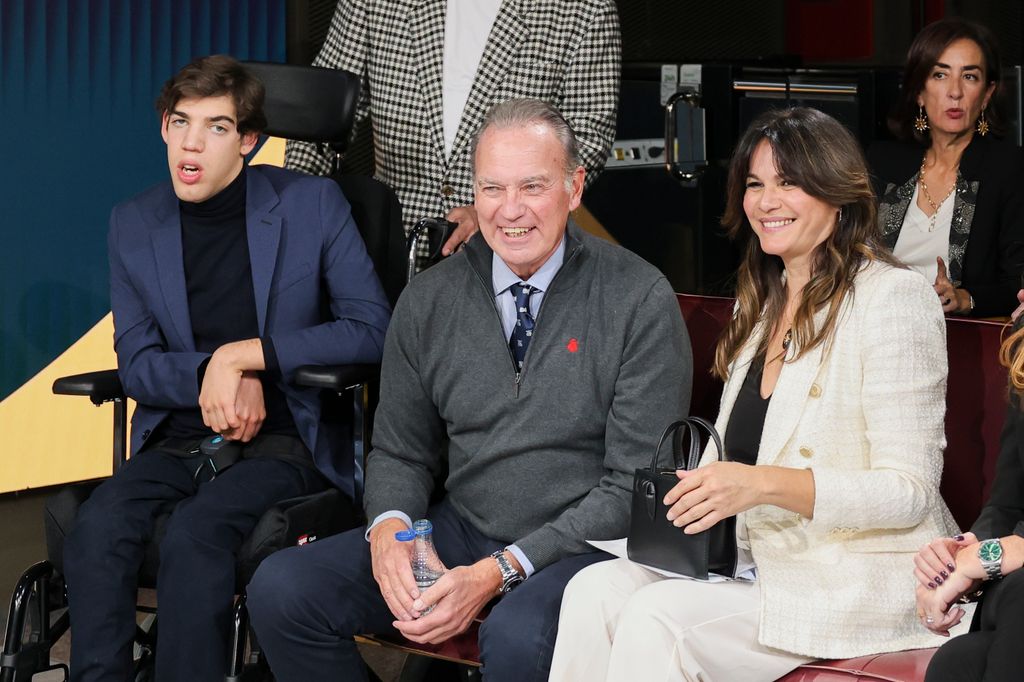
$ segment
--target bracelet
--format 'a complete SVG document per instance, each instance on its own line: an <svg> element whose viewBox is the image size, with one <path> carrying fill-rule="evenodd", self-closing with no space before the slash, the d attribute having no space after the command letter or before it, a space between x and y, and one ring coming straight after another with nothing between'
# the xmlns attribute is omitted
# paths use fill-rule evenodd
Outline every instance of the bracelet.
<svg viewBox="0 0 1024 682"><path fill-rule="evenodd" d="M959 598L956 603L963 604L967 604L979 601L984 592L983 587L972 592L966 593Z"/></svg>

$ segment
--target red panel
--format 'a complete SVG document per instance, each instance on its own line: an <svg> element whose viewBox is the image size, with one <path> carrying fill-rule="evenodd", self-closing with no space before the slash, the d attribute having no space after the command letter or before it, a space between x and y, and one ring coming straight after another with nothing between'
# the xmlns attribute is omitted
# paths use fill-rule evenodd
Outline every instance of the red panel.
<svg viewBox="0 0 1024 682"><path fill-rule="evenodd" d="M947 444L942 484L943 497L961 528L967 528L975 521L989 493L999 449L999 440L1005 416L1007 393L1007 371L998 363L998 351L1004 324L951 317L946 319L949 369L947 392L946 430Z"/></svg>
<svg viewBox="0 0 1024 682"><path fill-rule="evenodd" d="M693 356L693 376L690 413L713 421L717 416L722 388L722 383L710 374L710 370L713 365L715 350L719 336L731 317L735 299L691 295L677 294L677 299L690 337Z"/></svg>
<svg viewBox="0 0 1024 682"><path fill-rule="evenodd" d="M922 4L924 11L924 24L926 25L941 19L945 17L945 0L923 0Z"/></svg>
<svg viewBox="0 0 1024 682"><path fill-rule="evenodd" d="M807 62L836 62L867 59L873 55L873 0L786 0L786 53L800 55Z"/></svg>

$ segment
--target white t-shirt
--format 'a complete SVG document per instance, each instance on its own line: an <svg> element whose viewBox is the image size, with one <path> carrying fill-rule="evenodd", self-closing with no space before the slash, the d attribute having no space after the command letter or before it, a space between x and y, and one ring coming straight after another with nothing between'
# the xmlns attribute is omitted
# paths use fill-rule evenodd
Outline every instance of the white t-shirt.
<svg viewBox="0 0 1024 682"><path fill-rule="evenodd" d="M955 199L952 193L942 202L935 217L935 226L933 231L929 231L931 221L917 204L920 187L917 183L898 238L893 250L894 255L911 268L925 276L929 283L934 283L937 275L936 257L942 257L948 268L949 239Z"/></svg>
<svg viewBox="0 0 1024 682"><path fill-rule="evenodd" d="M502 0L448 0L445 21L442 94L443 137L446 156L450 155L458 130L464 108L474 81L477 70Z"/></svg>

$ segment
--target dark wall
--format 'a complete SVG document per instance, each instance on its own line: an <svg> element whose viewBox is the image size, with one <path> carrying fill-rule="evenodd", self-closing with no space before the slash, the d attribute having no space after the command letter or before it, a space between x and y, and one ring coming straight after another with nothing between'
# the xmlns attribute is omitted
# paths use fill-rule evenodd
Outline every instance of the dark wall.
<svg viewBox="0 0 1024 682"><path fill-rule="evenodd" d="M770 59L786 54L812 64L822 61L813 55L802 55L793 49L802 43L793 31L805 29L799 17L834 14L847 20L810 23L810 29L841 46L859 37L850 35L851 27L860 30L859 22L847 18L868 17L872 49L869 54L848 60L860 64L895 65L902 62L910 42L923 25L943 16L961 16L986 24L996 34L1008 63L1022 63L1022 33L1024 29L1024 4L1017 0L946 0L939 11L931 9L934 4L916 0L731 0L715 2L703 0L617 0L622 26L624 60L651 62L745 61L755 59Z"/></svg>

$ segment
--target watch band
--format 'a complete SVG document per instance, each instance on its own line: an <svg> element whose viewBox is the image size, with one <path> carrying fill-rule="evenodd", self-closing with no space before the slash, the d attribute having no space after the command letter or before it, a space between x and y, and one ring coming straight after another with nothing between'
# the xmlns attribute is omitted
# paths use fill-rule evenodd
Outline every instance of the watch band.
<svg viewBox="0 0 1024 682"><path fill-rule="evenodd" d="M1002 577L1001 564L1004 552L999 538L993 538L982 541L979 545L978 554L981 565L987 575L987 580L995 580Z"/></svg>
<svg viewBox="0 0 1024 682"><path fill-rule="evenodd" d="M504 554L504 550L498 550L490 555L495 559L502 577L502 584L499 589L500 593L506 594L520 584L525 579L514 567Z"/></svg>

